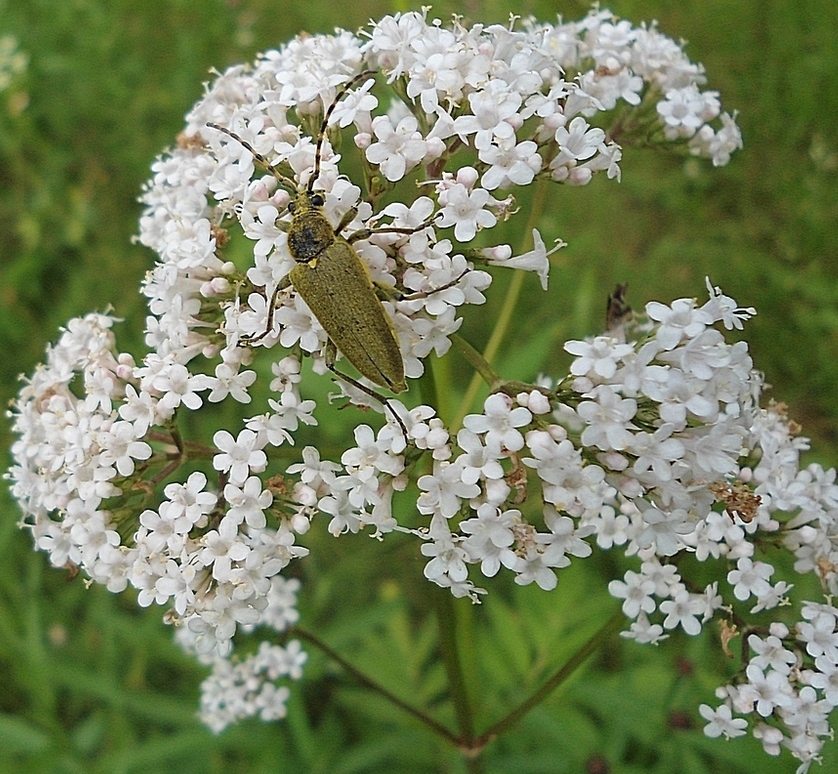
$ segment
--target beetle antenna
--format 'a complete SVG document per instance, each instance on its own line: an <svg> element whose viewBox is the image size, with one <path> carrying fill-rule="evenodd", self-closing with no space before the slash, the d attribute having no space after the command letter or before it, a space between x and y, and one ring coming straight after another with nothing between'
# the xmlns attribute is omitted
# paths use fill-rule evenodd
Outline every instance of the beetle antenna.
<svg viewBox="0 0 838 774"><path fill-rule="evenodd" d="M223 133L235 140L253 155L255 160L268 170L277 180L281 184L292 193L296 192L296 186L293 181L286 177L248 142L238 135L230 130L215 123L209 122L206 125Z"/></svg>
<svg viewBox="0 0 838 774"><path fill-rule="evenodd" d="M322 146L329 120L335 108L340 101L353 86L365 77L374 75L375 71L368 69L356 75L343 86L338 92L331 104L326 111L320 129L316 145L315 164L314 170L307 187L310 195L315 183L319 177L321 164L321 156Z"/></svg>

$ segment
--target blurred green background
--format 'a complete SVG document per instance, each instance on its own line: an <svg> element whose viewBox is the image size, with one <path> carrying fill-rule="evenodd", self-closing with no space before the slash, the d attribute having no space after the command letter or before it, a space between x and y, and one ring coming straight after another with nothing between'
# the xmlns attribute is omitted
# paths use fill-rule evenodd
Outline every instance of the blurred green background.
<svg viewBox="0 0 838 774"><path fill-rule="evenodd" d="M838 463L838 82L838 9L833 0L704 0L699 3L617 0L608 7L633 22L657 19L664 33L688 40L687 53L706 65L710 88L719 90L726 110L738 110L746 147L722 170L703 162L627 149L621 184L598 179L586 189L555 188L539 228L547 243L560 236L569 242L552 272L550 293L542 295L534 279L498 368L504 375L526 378L539 370L557 372L562 340L600 331L606 296L617 282L629 282L631 305L704 294L705 274L741 303L760 310L745 330L757 365L813 441L812 460ZM0 0L0 352L0 395L6 404L69 317L110 307L127 321L117 329L121 348L141 354L144 307L136 288L154 257L132 241L140 211L137 197L155 156L175 138L211 69L247 60L299 33L351 29L406 6L372 0L360 6L315 0L291 4L261 0ZM51 568L16 525L18 513L4 489L0 507L0 772L464 772L455 752L390 707L362 692L327 661L313 653L305 681L293 688L289 719L277 725L249 722L215 738L194 719L202 670L173 646L159 610L139 611L129 594L118 598ZM659 650L615 642L559 693L486 751L486 772L792 772L791 758L768 759L751 739L727 743L704 739L697 711L728 668L709 634L696 641L676 636ZM400 568L422 586L415 545L311 535L301 605L306 625L397 692L452 725L424 587L405 591ZM477 696L481 728L492 724L564 660L616 606L601 590L617 569L608 560L567 570L553 594L496 583L485 605L473 610L455 606L477 634L467 651L472 686L492 686ZM501 2L436 3L434 14L505 23L511 7ZM502 302L508 276L497 272L488 305L468 316L465 333L478 346ZM582 17L588 4L519 1L514 12L544 19ZM838 771L838 752L827 744L825 771ZM16 71L8 54L12 40L27 63ZM0 437L6 450L11 439L4 419Z"/></svg>

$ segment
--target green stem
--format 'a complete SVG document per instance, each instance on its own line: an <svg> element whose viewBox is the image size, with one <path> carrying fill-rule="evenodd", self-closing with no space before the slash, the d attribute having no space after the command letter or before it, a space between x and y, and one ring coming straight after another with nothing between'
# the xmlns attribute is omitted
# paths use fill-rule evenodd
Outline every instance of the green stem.
<svg viewBox="0 0 838 774"><path fill-rule="evenodd" d="M494 370L484 356L479 353L470 343L457 334L452 334L451 337L452 344L460 351L476 371L476 376L482 379L491 389L495 389L501 382L501 378Z"/></svg>
<svg viewBox="0 0 838 774"><path fill-rule="evenodd" d="M550 679L515 709L480 735L474 735L474 718L466 687L465 674L457 645L460 626L453 599L447 592L442 591L435 595L435 606L439 624L441 651L449 683L459 734L454 734L423 711L413 707L353 665L313 633L301 627L290 627L287 636L296 636L310 643L336 662L362 685L385 698L454 746L462 753L468 774L482 774L483 766L479 756L486 745L515 725L525 714L540 704L575 672L587 659L624 625L625 615L619 610L591 637L578 650Z"/></svg>
<svg viewBox="0 0 838 774"><path fill-rule="evenodd" d="M462 638L468 639L467 633L463 631L467 623L457 612L454 599L448 589L432 589L439 630L439 645L447 677L459 734L456 744L464 758L468 774L480 774L484 768L478 756L484 745L475 745L474 718L472 705L468 693L463 662L460 656L459 644Z"/></svg>
<svg viewBox="0 0 838 774"><path fill-rule="evenodd" d="M439 407L439 396L440 392L437 386L437 381L440 377L431 357L425 359L425 369L422 375L419 379L419 386L421 399L424 404L437 407L438 416L442 414ZM441 394L447 394L447 388Z"/></svg>
<svg viewBox="0 0 838 774"><path fill-rule="evenodd" d="M453 745L459 747L461 743L459 738L424 712L412 706L381 685L349 662L342 656L313 633L301 627L295 626L288 630L288 636L296 636L312 644L337 663L358 682L372 691L382 696Z"/></svg>
<svg viewBox="0 0 838 774"><path fill-rule="evenodd" d="M483 354L484 360L488 363L492 362L506 334L523 285L523 271L515 271L513 275L503 305L488 343ZM540 217L545 204L547 191L550 181L548 177L540 177L537 182L529 215L522 240L521 253L531 237L532 232ZM460 428L463 419L473 404L481 385L482 373L476 373L472 378L465 395L461 402L450 428L452 435Z"/></svg>
<svg viewBox="0 0 838 774"><path fill-rule="evenodd" d="M518 722L525 714L541 703L575 671L594 652L600 647L612 636L621 629L625 622L625 615L619 610L588 640L581 647L545 684L514 710L478 737L474 742L480 742L484 746Z"/></svg>

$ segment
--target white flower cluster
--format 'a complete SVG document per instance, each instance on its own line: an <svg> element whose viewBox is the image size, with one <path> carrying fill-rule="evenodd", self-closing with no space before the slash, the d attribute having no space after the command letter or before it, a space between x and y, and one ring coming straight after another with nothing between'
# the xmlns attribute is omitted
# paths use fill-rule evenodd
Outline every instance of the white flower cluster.
<svg viewBox="0 0 838 774"><path fill-rule="evenodd" d="M219 733L227 727L248 717L257 716L265 722L284 718L287 711L286 704L290 694L289 687L276 682L284 679L300 680L307 657L298 640L290 640L284 648L262 640L256 653L234 660L224 657L216 652L205 653L198 650L195 632L186 627L176 629L176 639L183 648L213 670L201 685L200 718L213 732ZM301 583L296 579L287 579L277 575L271 578L268 593L268 604L258 624L283 632L300 618L295 604ZM249 634L255 629L255 625L243 625L241 629Z"/></svg>
<svg viewBox="0 0 838 774"><path fill-rule="evenodd" d="M220 452L211 460L226 482L220 492L210 491L206 474L195 469L183 483L167 482L154 509L144 507L158 498L155 489L179 466L184 450L176 430L160 418L161 404L176 393L189 408L188 378L147 374L147 368L136 367L129 355L113 355L112 317L94 314L72 321L46 361L20 393L14 427L21 436L12 449L19 465L12 468L13 492L23 507L37 546L47 551L54 566L76 565L116 593L130 584L139 591L139 604L172 604L172 620L186 620L197 651L228 653L236 627L260 622L283 630L290 621L285 597L277 592L278 574L292 559L308 552L295 544L295 533L287 522L267 525L262 511L271 504L272 495L251 472L266 467L262 435L245 428L236 440L223 431L217 433ZM151 385L163 378L173 388L160 393ZM176 406L166 408L169 417Z"/></svg>
<svg viewBox="0 0 838 774"><path fill-rule="evenodd" d="M468 415L454 440L425 406L404 417L409 436L418 447L432 450L434 471L418 479L417 511L430 517L423 553L431 557L424 574L461 597L479 592L468 579L467 564L479 564L484 575L493 576L503 566L515 573L517 582L552 589L556 583L555 570L591 553L589 535L605 550L616 545L644 560L644 571L612 584L611 593L625 600L624 612L637 620L631 635L646 640L659 638L663 629L650 627L647 615L657 608L652 595L663 597L664 628L680 626L694 635L722 602L707 591L704 608L690 598L673 565L660 564L686 550L703 559L725 557L748 561L754 546L745 539L757 530L776 531L768 508L757 510L758 496L739 493L740 510L747 513L747 532L726 514L712 510L715 503L733 501L742 461L757 444L754 426L759 387L745 343L728 344L715 324L738 328L755 310L737 308L734 301L709 285L711 299L699 308L692 299L680 299L668 306L654 302L647 306L648 321L631 344L605 334L587 342L569 341L564 348L576 355L568 377L552 389L540 388L513 394L493 393L485 402L483 415ZM371 520L363 511L392 513L382 497L398 487L403 468L394 454L392 427L382 429L376 443L368 427L355 432L360 446L342 457L347 474L320 479L328 491L349 491L346 499L327 497L327 512L341 515L332 530L355 529ZM541 518L548 531L542 532L514 504L543 502ZM758 589L761 607L775 606L783 588ZM748 586L744 579L733 582L737 599ZM374 522L379 533L396 527L379 519ZM382 488L380 473L389 477Z"/></svg>
<svg viewBox="0 0 838 774"><path fill-rule="evenodd" d="M838 610L831 604L806 603L802 608L800 620L791 631L785 623L771 623L764 637L753 633L746 639L751 655L741 682L719 688L715 694L724 702L715 709L702 704L699 711L708 722L704 732L709 736L733 738L744 734L749 722L743 717L734 717L733 713L755 716L753 732L769 755L779 755L784 746L801 762L796 772L803 774L819 759L824 740L833 736L828 717L838 703Z"/></svg>
<svg viewBox="0 0 838 774"><path fill-rule="evenodd" d="M702 67L689 61L679 45L652 27L636 27L598 10L577 23L463 27L456 19L449 28L416 12L387 17L372 26L363 39L345 32L297 39L278 51L266 52L252 69L238 65L218 77L189 115L180 146L153 166L155 175L146 192L140 240L159 254L161 260L144 285L151 313L146 341L165 362L187 363L198 355L221 356L213 377L199 381L216 401L229 394L245 402L249 377L238 372L253 354L248 337L265 346L297 347L321 363L328 338L319 322L296 293L281 294L273 311L269 299L294 264L287 247L288 193L265 169L254 179L254 156L244 142L290 179L311 183L325 198L325 215L348 234L378 226L390 229L353 242L375 281L394 290L386 306L399 335L407 377L419 377L428 352L446 353L462 304L480 303L492 277L474 268L475 260L537 271L546 287L547 252L539 235L533 253L515 259L507 246L464 252L461 246L511 215L513 198L496 199L495 190L527 185L539 176L574 185L586 184L597 171L618 179L621 147L607 137L610 128L625 142L679 144L722 165L742 140L731 117L722 114L716 93L698 91L704 80ZM329 140L350 124L367 186L365 191L347 179ZM371 77L335 104L322 150L318 178L312 181L319 119L355 74L368 71ZM380 72L393 98L386 112L375 114L380 99L372 92L374 72ZM404 185L394 197L394 186L421 171L422 195ZM243 250L253 257L238 267L234 256ZM207 125L228 127L240 141ZM408 239L391 229L418 229ZM383 196L397 200L375 211ZM718 132L709 122L722 115Z"/></svg>
<svg viewBox="0 0 838 774"><path fill-rule="evenodd" d="M321 513L333 535L366 531L379 538L396 531L418 537L428 579L474 601L482 592L471 576L513 572L516 582L553 589L560 569L598 549L619 549L637 564L608 587L632 622L625 636L656 644L678 628L693 636L714 618L732 628L787 603L789 584L775 580L761 546L783 547L795 554L797 572L815 572L831 594L838 588L838 493L834 471L799 466L805 444L778 408L759 408L761 383L744 343L729 343L720 329L739 329L751 313L708 284L710 300L647 304L644 317L588 341L569 341L570 375L552 384L505 383L451 433L432 407L387 400L391 415L379 430L360 423L338 463L308 445L288 463L299 429L317 424L315 402L302 393L303 360L324 371L330 342L318 318L284 279L295 264L288 246L289 179L323 196L325 217L359 238L351 242L382 292L409 379L422 375L426 356L449 350L464 304L482 303L492 277L476 266L497 265L537 272L546 286L549 252L536 230L533 251L514 257L508 245L475 248L467 244L514 213L514 201L495 192L544 178L579 186L599 171L618 178L620 149L608 135L674 143L724 164L741 139L731 117L722 115L718 131L707 123L721 115L716 93L699 91L703 71L653 27L635 27L597 10L576 24L447 27L418 12L384 18L360 38L347 33L302 38L218 77L192 112L180 146L155 164L139 238L161 257L143 286L149 301L146 341L151 351L138 363L115 348L111 317L95 313L71 322L15 403L12 488L36 543L56 566L74 565L115 592L133 586L141 605L164 604L184 646L214 668L201 700L203 718L216 731L246 715L282 717L288 690L275 680L298 677L305 657L296 644L262 650L232 664L233 636L261 624L282 632L295 623L298 585L280 573L308 550L296 543ZM829 729L825 716L838 699L838 611L828 603L805 605L796 624L773 623L768 637L747 631L752 656L739 682L722 690L720 709L703 708L710 735L741 733L749 713L769 753L784 745L805 763L815 758ZM267 368L248 367L277 346L262 414L254 412L239 428L214 428L211 448L181 437L182 415L216 403L249 404ZM719 564L719 581L697 588L683 558ZM368 392L339 383L349 401L384 411ZM338 133L352 125L356 154L336 155ZM384 113L373 90L386 85L397 98ZM364 191L344 174L360 165ZM406 491L413 479L420 494L408 507ZM318 130L331 106L327 134Z"/></svg>
<svg viewBox="0 0 838 774"><path fill-rule="evenodd" d="M256 716L266 722L284 718L287 711L286 705L291 690L285 685L277 685L276 681L282 678L298 680L302 675L302 669L307 657L296 640L292 640L285 648L262 641L257 652L235 663L219 657L212 660L213 672L202 684L200 717L214 733L219 733L228 726L248 717Z"/></svg>
<svg viewBox="0 0 838 774"><path fill-rule="evenodd" d="M738 682L718 689L717 696L724 702L715 709L703 704L700 712L708 722L705 732L710 736L736 737L745 733L748 721L732 714L755 716L753 732L770 755L779 755L782 746L803 762L796 771L803 774L818 757L825 739L834 737L827 717L838 704L838 610L831 600L838 587L838 556L835 537L838 520L838 488L835 469L824 470L818 463L800 467L800 453L808 448L808 440L796 434L798 428L784 417L781 407L755 415L751 428L759 452L751 465L740 468L740 479L749 482L754 495L760 497L759 511L785 515L777 545L790 550L796 558L795 570L801 573L815 572L827 594L825 603L804 602L797 621L775 621L746 637L750 658ZM774 608L787 601L782 596L791 588L782 581L772 586L769 581L775 567L763 561L752 561L754 537L742 542L737 538L737 567L726 576L738 601L757 600L751 612Z"/></svg>

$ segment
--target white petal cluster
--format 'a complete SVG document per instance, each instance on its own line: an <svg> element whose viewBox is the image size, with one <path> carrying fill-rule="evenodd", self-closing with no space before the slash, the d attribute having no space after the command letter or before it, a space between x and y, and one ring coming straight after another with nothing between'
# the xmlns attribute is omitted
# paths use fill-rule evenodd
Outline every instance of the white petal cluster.
<svg viewBox="0 0 838 774"><path fill-rule="evenodd" d="M207 125L213 123L226 127L297 183L311 179L319 118L354 74L367 71L371 75L335 105L315 187L326 197L325 212L335 226L346 216L345 235L374 226L414 228L425 222L433 224L408 238L385 232L354 243L374 279L394 288L391 312L412 377L422 375L422 360L431 349L444 353L462 303L480 303L491 276L475 267L473 249L466 260L462 247L510 216L514 199L497 197L495 191L528 185L541 176L572 185L586 185L597 171L619 179L621 147L608 137L608 126L621 118L621 143L632 143L622 111L632 109L637 139L678 145L724 164L741 141L732 119L723 115L719 131L710 126L721 115L717 93L700 91L704 70L687 59L681 47L653 27L634 27L600 10L575 23L465 26L455 18L448 27L427 16L428 10L387 16L357 36L345 32L301 38L263 55L252 68L234 67L219 76L189 114L181 145L156 162L144 198L139 240L161 256L144 287L152 313L146 341L163 357L185 364L198 355L222 357L211 386L211 402L229 393L244 403L252 378L238 373L253 353L243 337L259 337L261 346L300 347L306 353L322 359L327 339L317 319L291 290L271 314L268 298L293 265L286 242L288 193L243 144ZM546 286L547 253L541 246L540 260L485 261L538 272ZM351 156L366 169L374 187L364 192L345 177ZM227 259L227 244L241 238L253 259L248 266ZM451 292L428 297L425 304L398 299L447 284ZM353 133L353 143L343 143L345 159L334 153L330 142L342 128ZM406 202L375 210L378 199L395 188ZM397 209L421 201L422 218L407 217ZM419 200L413 182L416 177L424 184Z"/></svg>
<svg viewBox="0 0 838 774"><path fill-rule="evenodd" d="M262 641L258 652L235 662L220 657L211 661L212 672L201 685L200 717L213 732L219 733L227 727L248 717L257 716L263 721L268 722L284 718L287 713L287 701L290 696L290 689L285 685L277 685L277 680L284 678L295 680L300 679L307 657L297 640L292 640L285 648Z"/></svg>
<svg viewBox="0 0 838 774"><path fill-rule="evenodd" d="M182 364L151 357L138 368L129 356L114 352L113 318L95 314L71 322L38 371L20 392L14 426L20 435L12 450L18 463L10 470L13 491L25 510L24 520L39 548L47 551L54 566L75 565L114 592L131 585L139 591L138 603L170 605L169 622L180 622L193 633L197 652L228 654L237 626L279 622L271 604L271 591L280 580L277 574L293 559L308 552L295 544L295 533L306 529L288 520L265 519L275 495L258 475L267 467L266 446L283 444L300 419L313 421L296 389L300 364L291 358L277 365L276 390L282 397L260 430L242 429L236 438L223 429L214 436L217 454L207 456L225 484L209 486L207 474L195 469L182 481L163 482L189 455L172 421L179 408L196 409L203 405L198 392L207 388L200 375L191 375Z"/></svg>
<svg viewBox="0 0 838 774"><path fill-rule="evenodd" d="M299 677L305 656L295 643L232 661L233 635L262 625L281 632L296 622L297 583L281 573L308 550L296 542L318 521L335 536L364 531L381 541L395 531L415 537L427 579L475 602L485 592L475 580L509 572L518 584L553 589L561 569L600 550L620 550L633 566L607 587L630 620L625 637L657 644L678 630L695 636L711 621L739 622L786 606L791 585L777 578L767 546L792 552L797 573L814 573L830 594L838 593L838 488L835 471L799 464L805 441L777 405L760 408L761 383L745 344L725 338L754 313L708 284L709 301L652 302L617 333L566 343L570 372L548 383L497 382L479 413L467 415L455 433L430 406L377 401L357 385L338 383L348 401L384 413L386 423L356 425L352 444L334 461L299 440L300 430L317 424L317 406L301 389L304 358L323 374L330 342L318 318L291 285L274 294L295 263L288 246L290 182L323 194L325 216L349 238L380 292L401 348L407 379L422 377L429 353L446 354L467 305L484 303L491 265L536 272L546 288L551 251L533 230L533 250L515 257L507 244L486 245L485 235L517 212L511 189L542 179L581 186L599 171L617 180L622 149L608 137L617 115L643 137L725 162L742 141L714 92L702 92L703 73L670 38L597 10L576 23L446 26L419 12L386 17L363 33L303 37L218 76L189 115L181 143L155 163L145 194L139 239L159 256L143 287L149 306L145 338L149 351L140 363L116 349L110 316L94 314L72 321L21 390L12 412L17 439L9 479L33 538L55 566L74 566L115 592L133 586L141 605L164 604L184 646L214 668L202 692L202 717L216 731L248 715L282 717L288 690L276 680ZM710 736L739 736L749 725L770 753L787 746L806 766L830 732L825 716L838 702L838 610L827 604L807 603L794 623L749 636L750 658L738 680L720 691L721 707L701 709ZM241 426L212 425L205 446L183 437L188 412L210 413L219 403ZM713 583L697 583L689 574L699 562L713 566ZM317 135L330 105L329 131Z"/></svg>
<svg viewBox="0 0 838 774"><path fill-rule="evenodd" d="M775 622L768 627L766 636L752 634L747 638L751 655L741 681L717 689L717 697L723 701L716 709L702 704L701 714L709 722L704 731L709 737L723 734L728 738L744 734L748 724L744 717L735 718L732 713L755 716L753 734L761 740L765 751L771 755L779 755L782 747L789 749L794 757L802 762L797 771L804 774L815 761L820 761L820 752L825 741L833 736L828 717L838 703L838 610L831 603L808 603L803 604L800 622L790 629L785 623Z"/></svg>

